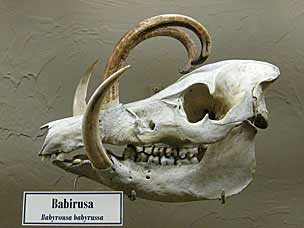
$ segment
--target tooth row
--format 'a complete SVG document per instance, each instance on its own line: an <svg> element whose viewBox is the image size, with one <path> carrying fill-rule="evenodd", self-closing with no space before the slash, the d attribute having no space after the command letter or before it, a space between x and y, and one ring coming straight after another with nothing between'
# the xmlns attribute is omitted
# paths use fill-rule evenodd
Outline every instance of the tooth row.
<svg viewBox="0 0 304 228"><path fill-rule="evenodd" d="M164 155L160 156L148 155L144 153L138 153L137 155L136 162L146 162L147 164L162 165L182 165L195 164L199 163L198 158L194 156L191 158L180 159L179 157L175 157L171 156L168 157Z"/></svg>
<svg viewBox="0 0 304 228"><path fill-rule="evenodd" d="M172 156L176 158L179 157L180 159L191 158L197 155L198 151L198 148L194 147L190 148L177 148L163 147L159 147L151 146L149 147L136 147L136 152L143 153L147 155L152 155L161 157L165 155L167 157L168 157Z"/></svg>
<svg viewBox="0 0 304 228"><path fill-rule="evenodd" d="M57 153L59 154L46 155L42 155L41 159L44 161L45 160L50 160L52 158L58 161L64 162L65 161L72 162L72 164L77 165L82 163L83 159L87 159L87 156L85 155L79 155L75 156L71 161L71 159L67 159L65 154L63 153Z"/></svg>
<svg viewBox="0 0 304 228"><path fill-rule="evenodd" d="M144 162L148 164L161 165L180 165L197 164L201 159L205 150L206 151L208 145L201 145L198 147L181 148L159 147L154 146L144 147L136 147L131 145L124 149L123 160L129 159L138 162ZM65 161L65 154L59 153L60 154L54 155L55 159L59 161ZM75 157L72 161L73 165L81 164L83 157L81 160L79 157ZM50 158L50 155L46 155L41 158Z"/></svg>
<svg viewBox="0 0 304 228"><path fill-rule="evenodd" d="M125 148L122 159L124 160L129 159L136 162L143 162L149 165L181 165L196 164L200 162L204 154L208 147L208 145L201 145L197 147L170 148L170 147L149 146L141 147L129 145Z"/></svg>

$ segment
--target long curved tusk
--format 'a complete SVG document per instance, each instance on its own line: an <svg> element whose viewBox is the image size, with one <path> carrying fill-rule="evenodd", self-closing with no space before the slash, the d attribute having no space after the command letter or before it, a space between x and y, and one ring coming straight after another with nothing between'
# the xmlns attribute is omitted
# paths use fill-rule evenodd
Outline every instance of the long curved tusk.
<svg viewBox="0 0 304 228"><path fill-rule="evenodd" d="M191 61L191 65L197 65L203 63L208 57L210 53L211 49L211 38L208 32L204 26L197 21L187 16L176 14L166 14L153 17L145 20L141 22L136 26L132 29L127 32L116 45L111 56L108 61L104 74L104 79L105 79L119 68L126 59L131 49L134 45L139 43L147 37L145 35L154 30L161 28L165 28L169 26L177 26L184 27L193 31L198 37L200 41L201 45L201 50L200 55ZM119 85L117 81L111 89L107 95L104 102L107 103L114 101L118 102L119 92Z"/></svg>
<svg viewBox="0 0 304 228"><path fill-rule="evenodd" d="M184 68L179 71L179 72L183 74L188 73L191 71L192 67L192 63L196 58L198 54L195 43L192 39L186 32L181 29L173 27L162 27L155 30L149 31L147 34L143 35L142 40L137 39L132 45L129 50L133 49L136 46L143 40L144 40L155 37L164 36L174 38L180 42L185 48L187 52L188 61Z"/></svg>
<svg viewBox="0 0 304 228"><path fill-rule="evenodd" d="M86 102L87 90L88 84L91 77L95 69L98 62L98 60L96 60L86 71L84 75L81 78L77 87L74 95L73 106L73 116L81 115L84 113L87 106Z"/></svg>
<svg viewBox="0 0 304 228"><path fill-rule="evenodd" d="M94 167L101 169L109 168L112 164L112 162L108 156L106 150L103 145L100 135L99 124L99 113L103 99L106 93L123 72L124 72L130 67L129 65L122 68L113 74L104 81L100 85L93 94L89 101L83 117L82 126L82 134L85 150L88 156Z"/></svg>

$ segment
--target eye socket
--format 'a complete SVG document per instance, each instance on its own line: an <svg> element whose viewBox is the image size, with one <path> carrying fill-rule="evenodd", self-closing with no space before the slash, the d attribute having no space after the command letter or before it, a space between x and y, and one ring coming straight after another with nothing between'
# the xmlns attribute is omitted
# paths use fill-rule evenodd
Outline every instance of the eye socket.
<svg viewBox="0 0 304 228"><path fill-rule="evenodd" d="M199 121L203 119L208 112L208 114L210 119L217 120L222 119L229 110L228 103L229 102L225 102L225 99L221 97L215 97L210 94L207 85L203 84L194 84L185 91L183 97L184 99L183 106L189 122L194 123Z"/></svg>

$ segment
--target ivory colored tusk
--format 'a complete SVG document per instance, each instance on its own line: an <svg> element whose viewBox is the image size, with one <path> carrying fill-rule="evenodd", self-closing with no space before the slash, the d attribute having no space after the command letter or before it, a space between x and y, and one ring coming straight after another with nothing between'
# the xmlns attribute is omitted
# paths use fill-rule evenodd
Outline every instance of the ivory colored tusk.
<svg viewBox="0 0 304 228"><path fill-rule="evenodd" d="M84 75L82 76L78 85L75 92L73 104L73 116L81 115L84 113L87 106L86 99L87 93L87 89L89 81L95 69L98 62L98 60L96 60L86 71Z"/></svg>
<svg viewBox="0 0 304 228"><path fill-rule="evenodd" d="M101 83L101 85L97 88L92 96L89 101L83 117L82 126L82 134L85 150L88 156L94 167L101 169L106 169L112 166L112 162L107 154L106 150L103 145L100 134L99 125L99 113L103 99L106 93L111 87L116 80L131 66L129 65L122 68L113 74Z"/></svg>

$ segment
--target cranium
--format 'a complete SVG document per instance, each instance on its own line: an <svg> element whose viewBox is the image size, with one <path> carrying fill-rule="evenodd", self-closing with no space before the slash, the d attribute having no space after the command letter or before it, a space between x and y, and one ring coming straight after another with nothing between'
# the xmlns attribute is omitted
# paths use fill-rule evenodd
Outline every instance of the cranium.
<svg viewBox="0 0 304 228"><path fill-rule="evenodd" d="M46 157L56 154L53 164L69 172L89 178L117 190L122 190L129 195L154 200L172 202L211 199L219 199L224 190L226 196L237 194L245 188L252 180L255 169L254 139L258 128L265 128L269 125L263 92L279 75L279 68L269 63L251 60L227 60L203 66L190 72L193 66L205 62L210 52L210 37L206 29L194 19L181 15L169 15L154 16L144 21L124 35L115 48L106 68L103 81L86 104L85 99L88 82L96 63L91 66L83 77L75 93L74 106L74 116L49 123L41 127L49 130L40 154ZM163 34L177 39L187 48L189 60L182 72L189 72L173 84L149 98L128 104L120 104L118 100L118 79L129 66L121 67L130 50L143 40ZM198 58L194 43L185 32L171 26L181 26L193 30L201 42L201 53ZM121 158L105 148L103 144L126 146ZM66 155L84 146L86 154L77 154L68 159Z"/></svg>

